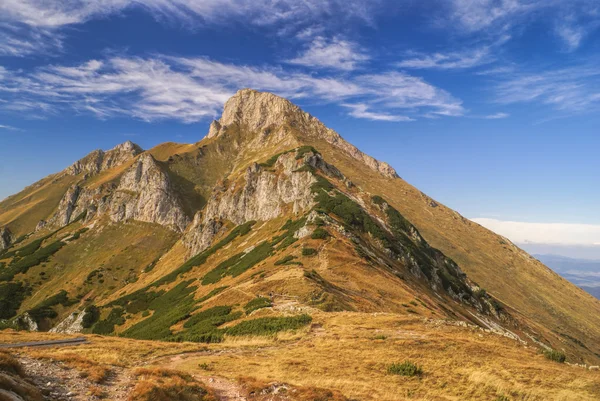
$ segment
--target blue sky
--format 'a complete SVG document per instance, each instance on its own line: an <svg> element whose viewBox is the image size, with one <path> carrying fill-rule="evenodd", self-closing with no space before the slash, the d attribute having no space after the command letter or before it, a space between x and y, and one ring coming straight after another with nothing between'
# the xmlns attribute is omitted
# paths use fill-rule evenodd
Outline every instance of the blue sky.
<svg viewBox="0 0 600 401"><path fill-rule="evenodd" d="M426 1L288 0L3 0L0 4L0 199L50 173L58 171L90 151L130 140L148 148L165 141L196 142L206 134L210 121L219 116L223 102L239 88L250 87L288 97L366 152L393 165L404 179L461 213L517 241L591 248L600 257L600 230L598 162L600 114L600 4L594 0L430 0Z"/></svg>

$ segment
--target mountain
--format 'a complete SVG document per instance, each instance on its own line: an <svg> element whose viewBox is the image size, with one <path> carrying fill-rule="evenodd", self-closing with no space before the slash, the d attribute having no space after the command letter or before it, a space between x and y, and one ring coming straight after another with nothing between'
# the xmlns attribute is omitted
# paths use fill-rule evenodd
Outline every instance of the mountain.
<svg viewBox="0 0 600 401"><path fill-rule="evenodd" d="M361 152L319 121L290 102L272 94L243 89L226 102L221 118L211 124L208 134L196 144L164 143L146 151L129 141L108 151L96 150L64 170L43 179L0 203L0 318L4 327L67 333L86 332L150 340L214 342L248 329L253 310L271 306L276 298L293 300L297 311L388 313L460 322L482 328L540 349L560 349L574 362L594 364L600 361L600 302L581 290L505 239L472 222L403 181L392 167ZM299 327L311 323L310 313L279 317L275 327Z"/></svg>
<svg viewBox="0 0 600 401"><path fill-rule="evenodd" d="M563 277L596 297L600 299L600 261L596 260L570 258L557 255L533 255L538 259Z"/></svg>

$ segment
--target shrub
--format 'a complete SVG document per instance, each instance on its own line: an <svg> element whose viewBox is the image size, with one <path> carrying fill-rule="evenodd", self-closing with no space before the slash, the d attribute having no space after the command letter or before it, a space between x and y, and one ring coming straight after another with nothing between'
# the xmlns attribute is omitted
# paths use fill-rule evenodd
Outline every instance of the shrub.
<svg viewBox="0 0 600 401"><path fill-rule="evenodd" d="M267 317L244 321L226 330L226 334L234 336L268 335L272 335L278 332L288 330L296 330L307 325L312 321L312 316L303 313L302 315L286 317Z"/></svg>
<svg viewBox="0 0 600 401"><path fill-rule="evenodd" d="M13 260L8 268L4 269L0 275L0 281L11 281L17 273L26 273L30 268L48 260L52 255L62 248L66 244L60 241L52 243L45 247L38 249L34 252L23 257L17 261Z"/></svg>
<svg viewBox="0 0 600 401"><path fill-rule="evenodd" d="M313 248L303 248L302 251L302 255L305 256L313 256L317 254L317 250Z"/></svg>
<svg viewBox="0 0 600 401"><path fill-rule="evenodd" d="M202 281L202 285L212 284L216 283L227 275L234 277L236 277L242 274L273 254L273 246L267 240L245 254L238 254L223 262L214 269L205 275Z"/></svg>
<svg viewBox="0 0 600 401"><path fill-rule="evenodd" d="M68 294L65 290L61 290L60 292L46 299L37 305L32 309L28 311L31 317L37 322L44 318L49 318L51 319L59 316L53 308L53 307L60 304L64 306L70 305L71 303L68 298Z"/></svg>
<svg viewBox="0 0 600 401"><path fill-rule="evenodd" d="M102 334L104 335L113 333L116 325L121 325L125 323L125 320L123 316L125 312L123 308L118 307L111 310L107 318L96 323L93 327L92 332L95 334Z"/></svg>
<svg viewBox="0 0 600 401"><path fill-rule="evenodd" d="M314 147L310 146L302 146L297 149L296 158L298 160L304 157L305 154L311 152L315 154L320 154Z"/></svg>
<svg viewBox="0 0 600 401"><path fill-rule="evenodd" d="M283 258L275 262L274 265L278 266L281 265L287 265L296 264L301 265L301 263L299 262L292 262L296 257L292 255L288 255Z"/></svg>
<svg viewBox="0 0 600 401"><path fill-rule="evenodd" d="M0 283L0 319L9 319L15 316L23 301L26 295L26 290L21 282L15 283L12 282L8 283Z"/></svg>
<svg viewBox="0 0 600 401"><path fill-rule="evenodd" d="M422 371L421 367L410 361L405 361L401 363L394 363L388 366L387 371L390 374L405 376L411 377L416 376L421 376L423 372Z"/></svg>
<svg viewBox="0 0 600 401"><path fill-rule="evenodd" d="M148 305L148 309L153 310L153 314L135 325L124 331L123 335L137 339L152 340L161 340L168 339L172 334L170 328L173 325L189 317L196 303L194 299L194 293L197 287L188 285L194 280L190 280L180 283L167 292L159 292Z"/></svg>
<svg viewBox="0 0 600 401"><path fill-rule="evenodd" d="M323 240L328 238L331 236L328 231L320 227L317 227L313 232L311 236L312 239L319 239Z"/></svg>
<svg viewBox="0 0 600 401"><path fill-rule="evenodd" d="M546 358L553 361L560 363L564 363L566 359L566 355L563 352L555 350L544 350L543 353Z"/></svg>
<svg viewBox="0 0 600 401"><path fill-rule="evenodd" d="M84 311L84 315L82 319L82 327L85 328L90 328L99 320L100 316L100 310L95 305L91 305L87 307L86 307Z"/></svg>
<svg viewBox="0 0 600 401"><path fill-rule="evenodd" d="M227 245L239 236L243 236L249 233L252 227L257 222L253 221L248 222L236 227L222 240L210 248L202 252L191 258L177 269L150 285L155 287L175 281L179 275L189 272L192 269L205 263L208 258L222 248Z"/></svg>
<svg viewBox="0 0 600 401"><path fill-rule="evenodd" d="M244 307L245 311L248 315L254 311L260 309L270 307L272 306L272 301L268 298L262 297L258 297L248 302Z"/></svg>

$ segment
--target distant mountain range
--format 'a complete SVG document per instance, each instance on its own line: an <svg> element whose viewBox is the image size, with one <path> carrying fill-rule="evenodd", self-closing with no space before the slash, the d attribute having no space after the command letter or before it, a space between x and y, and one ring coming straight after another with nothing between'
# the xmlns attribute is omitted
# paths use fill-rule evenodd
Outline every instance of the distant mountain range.
<svg viewBox="0 0 600 401"><path fill-rule="evenodd" d="M568 280L582 288L600 300L600 260L594 260L570 258L558 255L533 255L539 260L559 274Z"/></svg>

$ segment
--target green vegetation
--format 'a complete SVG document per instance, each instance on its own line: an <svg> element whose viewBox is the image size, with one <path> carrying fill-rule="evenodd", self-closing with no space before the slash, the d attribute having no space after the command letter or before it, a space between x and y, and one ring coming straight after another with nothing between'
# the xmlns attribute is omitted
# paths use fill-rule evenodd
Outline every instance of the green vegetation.
<svg viewBox="0 0 600 401"><path fill-rule="evenodd" d="M83 234L89 230L89 228L82 228L74 233L73 236L68 240L71 241L76 240L80 238L81 234Z"/></svg>
<svg viewBox="0 0 600 401"><path fill-rule="evenodd" d="M162 292L150 296L151 300L148 305L148 309L153 310L153 314L130 328L124 331L123 335L132 338L150 340L158 340L170 338L171 334L170 327L175 324L189 317L196 303L193 296L194 292L197 287L193 286L189 287L193 280L182 282L167 292Z"/></svg>
<svg viewBox="0 0 600 401"><path fill-rule="evenodd" d="M320 227L319 227L315 229L311 235L311 238L314 239L319 239L324 240L330 237L331 236L328 231Z"/></svg>
<svg viewBox="0 0 600 401"><path fill-rule="evenodd" d="M28 291L20 281L15 283L11 282L9 283L0 283L0 319L9 319L15 316L23 301L26 296Z"/></svg>
<svg viewBox="0 0 600 401"><path fill-rule="evenodd" d="M566 356L563 352L555 350L544 350L543 353L546 358L552 361L554 361L560 363L564 363L566 360Z"/></svg>
<svg viewBox="0 0 600 401"><path fill-rule="evenodd" d="M30 254L18 259L14 259L7 268L3 269L0 275L0 281L11 281L17 273L26 273L30 267L36 266L43 262L45 262L55 253L63 247L66 244L59 240L52 243L45 247L37 249Z"/></svg>
<svg viewBox="0 0 600 401"><path fill-rule="evenodd" d="M257 246L246 254L242 253L233 256L220 264L215 268L206 274L202 280L202 285L214 284L220 281L224 277L228 275L234 277L236 277L248 270L268 257L272 255L273 251L273 245L267 241L266 241Z"/></svg>
<svg viewBox="0 0 600 401"><path fill-rule="evenodd" d="M312 321L312 316L303 313L302 315L286 317L265 317L241 322L234 326L226 330L226 334L233 336L269 335L275 334L281 331L290 330L297 330L311 323Z"/></svg>
<svg viewBox="0 0 600 401"><path fill-rule="evenodd" d="M214 289L206 295L202 297L198 300L198 303L202 303L225 290L226 288L227 290L228 286L222 286L224 287L219 287L215 289Z"/></svg>
<svg viewBox="0 0 600 401"><path fill-rule="evenodd" d="M306 221L305 217L295 220L289 220L281 227L280 231L285 231L282 235L277 236L272 239L272 245L278 250L282 250L286 248L298 240L294 236L295 232L305 225Z"/></svg>
<svg viewBox="0 0 600 401"><path fill-rule="evenodd" d="M247 315L248 315L254 311L260 309L270 307L272 306L272 301L268 298L262 297L258 297L248 302L244 307L244 309Z"/></svg>
<svg viewBox="0 0 600 401"><path fill-rule="evenodd" d="M409 377L420 376L423 374L421 367L410 361L405 361L401 363L395 363L388 366L387 371L390 374L405 376Z"/></svg>
<svg viewBox="0 0 600 401"><path fill-rule="evenodd" d="M152 286L158 286L175 281L179 275L189 272L192 269L205 263L208 258L239 236L243 236L249 233L252 227L257 222L253 221L250 221L242 225L235 227L223 240L206 250L191 258L181 266L169 274L152 284Z"/></svg>
<svg viewBox="0 0 600 401"><path fill-rule="evenodd" d="M82 319L82 327L85 328L90 328L99 320L100 316L100 310L94 305L90 305L83 311L84 315Z"/></svg>
<svg viewBox="0 0 600 401"><path fill-rule="evenodd" d="M297 259L296 256L290 255L288 255L283 258L275 262L274 265L278 266L281 265L302 265L302 263L294 260Z"/></svg>
<svg viewBox="0 0 600 401"><path fill-rule="evenodd" d="M47 318L52 319L58 316L57 312L52 308L58 305L68 306L74 304L68 298L68 294L65 290L61 290L60 292L46 299L37 305L32 309L28 311L33 320L39 323L42 319Z"/></svg>
<svg viewBox="0 0 600 401"><path fill-rule="evenodd" d="M308 247L302 249L302 255L305 256L313 256L317 254L317 250L313 248L308 248Z"/></svg>
<svg viewBox="0 0 600 401"><path fill-rule="evenodd" d="M124 313L124 309L118 307L112 309L106 319L98 321L92 328L92 332L95 334L100 334L105 335L114 333L115 326L119 325L123 325L125 322Z"/></svg>
<svg viewBox="0 0 600 401"><path fill-rule="evenodd" d="M189 319L184 325L185 331L172 338L172 340L179 341L186 341L210 343L221 342L223 338L223 330L218 329L218 327L230 321L237 320L242 316L241 312L232 313L232 307L228 306L217 306L200 312Z"/></svg>
<svg viewBox="0 0 600 401"><path fill-rule="evenodd" d="M296 159L298 160L304 157L305 154L311 152L315 154L320 154L314 147L310 146L300 146L296 151Z"/></svg>

